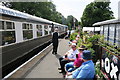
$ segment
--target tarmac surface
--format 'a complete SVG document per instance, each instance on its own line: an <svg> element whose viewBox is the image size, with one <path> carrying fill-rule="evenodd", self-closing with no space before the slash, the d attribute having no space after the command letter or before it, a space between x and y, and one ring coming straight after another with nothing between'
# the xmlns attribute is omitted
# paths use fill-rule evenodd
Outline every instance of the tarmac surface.
<svg viewBox="0 0 120 80"><path fill-rule="evenodd" d="M53 55L52 53L52 49L43 59L44 60L42 60L28 73L25 78L63 78L63 75L59 73L58 69L59 65L59 57L63 56L65 52L66 53L70 48L68 45L69 40L61 39L59 40L58 53L57 55Z"/></svg>

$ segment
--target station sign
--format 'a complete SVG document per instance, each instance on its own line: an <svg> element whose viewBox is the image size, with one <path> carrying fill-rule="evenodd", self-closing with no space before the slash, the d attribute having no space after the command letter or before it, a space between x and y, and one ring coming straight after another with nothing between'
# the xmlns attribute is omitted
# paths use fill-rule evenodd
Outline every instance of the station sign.
<svg viewBox="0 0 120 80"><path fill-rule="evenodd" d="M15 11L4 9L0 8L0 13L3 14L14 16L18 17L27 18L28 16L23 13L20 13Z"/></svg>
<svg viewBox="0 0 120 80"><path fill-rule="evenodd" d="M104 75L108 76L105 78L110 78L107 80L112 80L110 79L115 80L120 80L120 57L119 56L115 56L114 54L107 50L108 49L103 48L102 50L102 54L101 65L101 69L104 74Z"/></svg>

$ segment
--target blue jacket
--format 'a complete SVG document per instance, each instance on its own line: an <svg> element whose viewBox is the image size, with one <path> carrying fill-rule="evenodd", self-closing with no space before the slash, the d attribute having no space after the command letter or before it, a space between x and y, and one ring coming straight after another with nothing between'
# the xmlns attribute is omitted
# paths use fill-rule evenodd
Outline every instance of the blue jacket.
<svg viewBox="0 0 120 80"><path fill-rule="evenodd" d="M73 71L72 78L75 78L77 80L92 80L93 79L95 74L94 63L93 64L92 60L88 60L90 61L83 62L81 66L77 69L76 69L74 73Z"/></svg>

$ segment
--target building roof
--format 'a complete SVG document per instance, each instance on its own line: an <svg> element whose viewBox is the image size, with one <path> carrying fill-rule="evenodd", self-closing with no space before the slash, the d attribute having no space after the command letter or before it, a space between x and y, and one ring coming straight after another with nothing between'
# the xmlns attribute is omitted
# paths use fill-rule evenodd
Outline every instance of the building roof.
<svg viewBox="0 0 120 80"><path fill-rule="evenodd" d="M100 22L94 23L93 26L98 26L107 24L111 24L120 23L120 19L110 19L112 20L108 20Z"/></svg>
<svg viewBox="0 0 120 80"><path fill-rule="evenodd" d="M100 27L88 27L83 27L83 31L94 31L94 28L95 28L95 31L100 31Z"/></svg>

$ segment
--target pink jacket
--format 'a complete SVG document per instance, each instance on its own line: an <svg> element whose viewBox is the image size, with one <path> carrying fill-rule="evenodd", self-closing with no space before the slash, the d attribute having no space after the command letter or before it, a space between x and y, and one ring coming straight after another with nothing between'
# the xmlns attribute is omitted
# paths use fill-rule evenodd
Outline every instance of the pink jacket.
<svg viewBox="0 0 120 80"><path fill-rule="evenodd" d="M82 53L79 53L78 56L79 57L75 59L74 64L75 67L80 67L83 62L84 62L82 58L81 57Z"/></svg>

